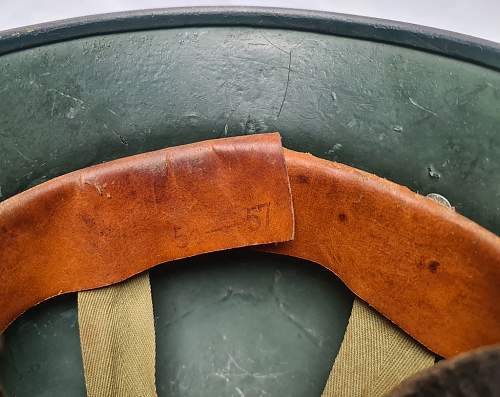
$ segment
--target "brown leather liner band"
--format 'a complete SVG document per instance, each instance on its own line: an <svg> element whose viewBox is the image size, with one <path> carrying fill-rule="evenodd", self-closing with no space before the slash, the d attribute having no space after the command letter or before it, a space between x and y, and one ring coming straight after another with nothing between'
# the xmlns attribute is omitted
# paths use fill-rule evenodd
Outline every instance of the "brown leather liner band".
<svg viewBox="0 0 500 397"><path fill-rule="evenodd" d="M293 224L288 185L276 172L286 172L277 135L259 135L198 143L119 160L66 175L23 193L0 204L0 285L6 286L0 290L0 331L25 310L44 299L65 292L94 288L120 281L162 262L216 250L275 241L284 241L292 238ZM295 213L295 238L291 242L258 248L265 251L300 257L323 265L339 276L353 292L434 352L446 357L481 346L500 342L500 239L469 220L405 188L364 172L305 154L285 150Z"/></svg>
<svg viewBox="0 0 500 397"><path fill-rule="evenodd" d="M119 282L160 263L214 251L252 245L290 240L293 236L293 212L288 178L279 134L264 134L202 142L129 157L70 173L28 190L0 204L0 333L25 310L50 297L69 292L95 288Z"/></svg>
<svg viewBox="0 0 500 397"><path fill-rule="evenodd" d="M278 253L303 258L320 264L334 272L353 292L432 351L446 358L477 347L500 342L500 238L459 214L392 182L344 165L323 160L310 155L284 150L291 184L295 215L295 236L293 241L273 246L263 247L264 251Z"/></svg>

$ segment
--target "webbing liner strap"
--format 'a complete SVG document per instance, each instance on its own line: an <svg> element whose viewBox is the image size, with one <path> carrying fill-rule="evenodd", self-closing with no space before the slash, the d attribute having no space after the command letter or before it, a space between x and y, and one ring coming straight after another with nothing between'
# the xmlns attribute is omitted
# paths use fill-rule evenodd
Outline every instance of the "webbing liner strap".
<svg viewBox="0 0 500 397"><path fill-rule="evenodd" d="M406 334L359 299L355 299L349 323L339 352L336 358L322 397L378 397L384 395L406 378L419 371L433 365L435 358L433 354Z"/></svg>
<svg viewBox="0 0 500 397"><path fill-rule="evenodd" d="M151 292L148 272L124 282L100 289L80 292L78 296L78 307L81 343L88 397L136 396L141 397L156 397L155 380L155 331ZM383 396L402 381L417 372L433 365L434 355L359 299L355 299L351 315L344 339L323 393L322 397L376 397Z"/></svg>
<svg viewBox="0 0 500 397"><path fill-rule="evenodd" d="M155 376L155 330L149 275L147 272L121 283L98 289L78 292L78 314L81 345L87 391L87 397L156 397Z"/></svg>

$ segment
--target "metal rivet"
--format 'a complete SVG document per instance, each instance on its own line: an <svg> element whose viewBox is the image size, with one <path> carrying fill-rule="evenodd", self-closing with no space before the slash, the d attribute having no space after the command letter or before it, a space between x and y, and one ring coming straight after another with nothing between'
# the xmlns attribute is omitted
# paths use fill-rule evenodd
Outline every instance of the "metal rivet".
<svg viewBox="0 0 500 397"><path fill-rule="evenodd" d="M425 196L443 206L448 208L453 209L453 208L448 199L447 199L443 196L437 193L430 193Z"/></svg>

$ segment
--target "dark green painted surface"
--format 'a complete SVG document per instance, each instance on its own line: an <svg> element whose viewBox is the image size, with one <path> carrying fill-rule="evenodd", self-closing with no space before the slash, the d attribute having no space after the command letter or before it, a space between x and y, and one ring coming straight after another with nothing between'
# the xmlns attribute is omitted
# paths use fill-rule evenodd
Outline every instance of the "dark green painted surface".
<svg viewBox="0 0 500 397"><path fill-rule="evenodd" d="M382 19L319 11L263 7L225 6L172 8L138 10L88 16L46 23L0 32L0 55L15 51L65 40L97 35L155 29L221 26L288 29L306 32L320 33L386 43L417 49L489 67L500 72L500 43L429 27Z"/></svg>
<svg viewBox="0 0 500 397"><path fill-rule="evenodd" d="M64 396L86 396L79 342L76 303L76 295L72 294L52 299L30 310L11 325L5 333L4 350L0 352L0 382L3 386L8 397L25 396L41 397Z"/></svg>
<svg viewBox="0 0 500 397"><path fill-rule="evenodd" d="M0 184L3 196L7 197L29 186L65 172L99 162L148 150L224 135L227 126L228 135L280 130L287 147L338 160L386 177L423 193L436 191L446 196L459 211L498 233L500 229L500 74L482 67L409 49L382 44L311 33L244 28L192 28L138 32L80 39L9 54L0 58L0 136Z"/></svg>
<svg viewBox="0 0 500 397"><path fill-rule="evenodd" d="M192 27L116 34L83 38L12 53L0 57L0 194L3 199L54 176L96 163L149 150L216 137L280 130L285 146L343 162L373 172L423 193L438 192L448 198L457 210L499 234L500 228L500 74L493 70L449 58L380 43L299 31L242 27ZM154 270L153 289L158 329L158 387L161 395L180 396L216 395L239 396L239 389L248 396L271 395L318 396L344 330L352 297L332 275L314 266L289 259L237 254L193 258L172 269ZM84 394L73 298L61 298L36 308L16 322L6 333L8 347L1 361L0 382L4 383L10 396Z"/></svg>

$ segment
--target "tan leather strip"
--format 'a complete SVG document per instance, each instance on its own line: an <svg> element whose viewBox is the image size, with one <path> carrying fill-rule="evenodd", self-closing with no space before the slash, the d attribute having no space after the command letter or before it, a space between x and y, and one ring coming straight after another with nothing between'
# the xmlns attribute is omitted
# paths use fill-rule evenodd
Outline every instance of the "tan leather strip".
<svg viewBox="0 0 500 397"><path fill-rule="evenodd" d="M148 271L126 281L107 287L78 293L78 317L86 386L88 397L156 397L155 374L155 332L151 292Z"/></svg>
<svg viewBox="0 0 500 397"><path fill-rule="evenodd" d="M65 175L33 188L0 203L0 333L22 312L47 298L64 293L100 287L121 281L163 262L224 249L288 240L293 237L293 214L290 191L280 138L277 133L208 141L143 154L110 162Z"/></svg>
<svg viewBox="0 0 500 397"><path fill-rule="evenodd" d="M321 264L335 273L357 295L434 353L447 357L481 346L500 343L500 238L452 210L389 181L350 167L317 158L311 155L284 150L292 189L295 218L295 236L293 241L263 248L267 251L303 258Z"/></svg>
<svg viewBox="0 0 500 397"><path fill-rule="evenodd" d="M256 135L185 146L119 160L58 178L0 203L0 282L5 288L0 290L0 330L22 312L42 300L60 293L98 287L120 281L164 261L226 248L290 239L293 229L288 183L276 175L285 173L277 135ZM295 215L295 238L293 242L263 247L267 251L304 258L323 265L339 276L352 291L435 353L447 357L481 346L500 342L500 239L471 221L434 202L386 180L346 166L288 150L285 154L291 184Z"/></svg>
<svg viewBox="0 0 500 397"><path fill-rule="evenodd" d="M406 334L359 299L355 299L345 336L323 393L321 397L381 397L405 379L421 370L433 366L435 359L434 355Z"/></svg>

